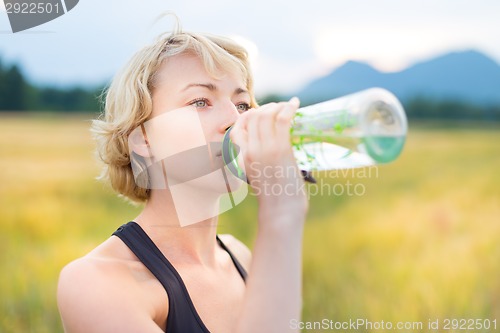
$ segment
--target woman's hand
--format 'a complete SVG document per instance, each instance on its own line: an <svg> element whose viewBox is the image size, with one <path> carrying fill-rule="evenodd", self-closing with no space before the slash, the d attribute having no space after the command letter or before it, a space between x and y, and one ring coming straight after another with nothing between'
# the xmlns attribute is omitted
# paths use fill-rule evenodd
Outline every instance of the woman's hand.
<svg viewBox="0 0 500 333"><path fill-rule="evenodd" d="M230 134L232 141L240 147L248 180L259 202L259 226L254 248L252 261L247 284L247 291L240 318L235 332L241 333L254 332L270 333L279 332L299 332L290 326L290 321L300 319L302 299L301 284L302 267L301 261L303 228L308 205L302 176L297 166L291 145L290 130L292 120L299 105L298 98L292 98L289 102L271 103L244 113L236 122Z"/></svg>
<svg viewBox="0 0 500 333"><path fill-rule="evenodd" d="M230 134L233 142L240 147L245 167L245 172L252 188L258 199L261 215L295 216L304 216L308 206L303 178L297 166L293 153L290 134L291 123L300 102L295 96L289 102L271 103L248 111L241 116L235 124Z"/></svg>

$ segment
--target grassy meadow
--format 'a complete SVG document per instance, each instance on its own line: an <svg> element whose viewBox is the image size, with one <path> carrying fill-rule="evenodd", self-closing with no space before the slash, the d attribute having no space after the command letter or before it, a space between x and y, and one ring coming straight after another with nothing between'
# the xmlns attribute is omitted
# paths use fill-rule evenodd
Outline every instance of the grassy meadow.
<svg viewBox="0 0 500 333"><path fill-rule="evenodd" d="M388 165L319 177L319 184L310 188L311 202L304 242L304 323L326 319L340 322L361 319L373 322L422 322L423 329L409 329L408 332L428 331L428 321L439 319L441 327L445 319L487 319L500 321L500 124L484 126L465 124L444 127L431 124L411 125L408 139L403 153L397 161ZM93 155L93 143L89 134L90 116L63 116L59 115L27 116L1 115L0 124L0 332L62 332L55 296L59 271L68 262L83 255L108 237L118 226L134 217L140 209L125 202L112 193L106 185L95 180L100 168ZM249 196L242 204L221 216L220 232L234 234L251 247L255 236L256 206L255 199ZM356 332L383 332L374 328L360 327ZM334 330L316 328L306 332L323 332ZM473 331L494 332L493 328Z"/></svg>

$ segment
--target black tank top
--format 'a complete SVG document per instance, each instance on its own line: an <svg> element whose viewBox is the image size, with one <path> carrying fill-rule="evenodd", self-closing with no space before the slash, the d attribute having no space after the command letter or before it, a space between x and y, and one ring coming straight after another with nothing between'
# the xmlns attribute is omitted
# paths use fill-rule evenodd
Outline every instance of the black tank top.
<svg viewBox="0 0 500 333"><path fill-rule="evenodd" d="M199 316L189 295L186 287L180 275L173 266L139 225L132 221L120 227L112 234L120 238L161 283L167 292L169 303L169 310L167 321L166 332L171 333L210 333ZM245 270L231 252L217 235L217 242L230 256L241 277L246 281L247 274Z"/></svg>

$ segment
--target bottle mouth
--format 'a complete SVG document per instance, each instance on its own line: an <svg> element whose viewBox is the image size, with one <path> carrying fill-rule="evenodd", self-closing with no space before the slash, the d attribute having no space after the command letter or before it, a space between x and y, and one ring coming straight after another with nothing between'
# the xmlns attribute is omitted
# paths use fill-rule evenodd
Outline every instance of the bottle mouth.
<svg viewBox="0 0 500 333"><path fill-rule="evenodd" d="M225 165L234 176L248 183L248 180L243 169L239 165L237 159L239 154L241 150L238 146L234 144L230 138L230 133L233 127L230 127L226 132L223 139L222 144L222 148L221 152L223 161Z"/></svg>

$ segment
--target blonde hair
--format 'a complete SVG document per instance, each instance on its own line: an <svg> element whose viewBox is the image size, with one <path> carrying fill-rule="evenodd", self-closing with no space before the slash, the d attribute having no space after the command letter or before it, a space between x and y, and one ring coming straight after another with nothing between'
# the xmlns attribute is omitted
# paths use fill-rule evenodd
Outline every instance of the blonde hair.
<svg viewBox="0 0 500 333"><path fill-rule="evenodd" d="M99 158L105 163L100 178L109 180L111 187L121 195L135 202L146 202L150 195L150 190L140 187L135 182L129 154L128 139L129 134L148 119L152 112L152 95L156 82L156 76L163 62L170 57L180 54L189 53L197 55L202 61L207 72L214 77L229 70L239 70L245 79L247 88L251 97L251 107L257 107L253 91L253 78L251 74L247 50L232 40L224 37L197 33L183 32L178 25L172 33L162 35L152 44L138 51L112 82L105 93L105 104L104 111L99 118L93 121L91 130L97 143L97 151Z"/></svg>

